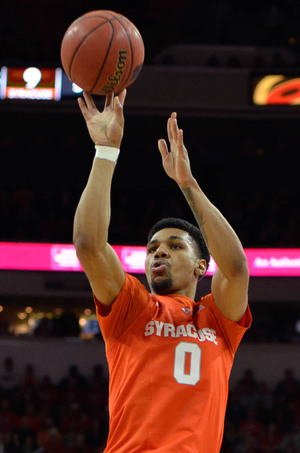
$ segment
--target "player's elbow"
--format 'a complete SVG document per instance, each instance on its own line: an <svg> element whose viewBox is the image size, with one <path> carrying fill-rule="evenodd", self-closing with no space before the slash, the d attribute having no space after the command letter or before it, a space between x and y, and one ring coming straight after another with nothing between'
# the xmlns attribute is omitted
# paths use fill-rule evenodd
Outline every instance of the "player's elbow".
<svg viewBox="0 0 300 453"><path fill-rule="evenodd" d="M106 237L101 240L96 240L95 238L88 235L78 233L74 233L73 238L73 243L79 260L82 262L91 257L100 253L104 248L106 244Z"/></svg>
<svg viewBox="0 0 300 453"><path fill-rule="evenodd" d="M229 273L228 277L231 279L241 278L245 279L249 279L249 270L246 255L243 254L238 258L232 261L232 262L228 269L228 273Z"/></svg>

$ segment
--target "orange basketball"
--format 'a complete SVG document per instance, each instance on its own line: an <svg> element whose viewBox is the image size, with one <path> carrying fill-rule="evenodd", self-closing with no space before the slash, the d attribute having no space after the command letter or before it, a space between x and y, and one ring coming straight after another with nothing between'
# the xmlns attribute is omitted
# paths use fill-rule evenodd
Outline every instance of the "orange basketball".
<svg viewBox="0 0 300 453"><path fill-rule="evenodd" d="M64 71L73 82L85 91L98 95L104 95L114 92L118 93L135 81L143 66L145 51L142 36L134 24L123 15L109 10L97 10L86 13L74 21L65 32L61 45L61 59Z"/></svg>

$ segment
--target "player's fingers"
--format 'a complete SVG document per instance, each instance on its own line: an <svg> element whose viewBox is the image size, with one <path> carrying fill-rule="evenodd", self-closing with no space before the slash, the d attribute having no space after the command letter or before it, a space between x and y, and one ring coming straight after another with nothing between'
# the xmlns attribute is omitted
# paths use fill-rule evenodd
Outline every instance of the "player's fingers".
<svg viewBox="0 0 300 453"><path fill-rule="evenodd" d="M184 144L184 140L183 129L179 129L178 131L177 148L179 156L180 154L184 156L185 158L189 159L189 156L188 151Z"/></svg>
<svg viewBox="0 0 300 453"><path fill-rule="evenodd" d="M172 121L171 117L170 117L167 122L167 134L169 142L172 142L173 138L172 127L171 121Z"/></svg>
<svg viewBox="0 0 300 453"><path fill-rule="evenodd" d="M118 97L119 99L119 101L122 107L124 106L125 99L127 94L127 90L125 89L121 91Z"/></svg>
<svg viewBox="0 0 300 453"><path fill-rule="evenodd" d="M113 93L109 93L106 97L105 104L104 108L106 109L107 108L111 108L112 110L114 103L114 95Z"/></svg>
<svg viewBox="0 0 300 453"><path fill-rule="evenodd" d="M179 153L183 153L187 151L186 150L184 146L183 139L183 131L182 129L178 129L177 138L177 145L178 151Z"/></svg>
<svg viewBox="0 0 300 453"><path fill-rule="evenodd" d="M88 111L85 101L84 102L83 98L79 97L77 101L82 114L86 120L88 112Z"/></svg>
<svg viewBox="0 0 300 453"><path fill-rule="evenodd" d="M126 94L126 90L125 90L121 92L120 95L115 97L114 102L114 109L117 116L122 116L123 114L123 108L125 100Z"/></svg>
<svg viewBox="0 0 300 453"><path fill-rule="evenodd" d="M164 159L169 153L167 145L165 140L164 139L160 139L159 141L158 139L158 148L160 152L162 159Z"/></svg>
<svg viewBox="0 0 300 453"><path fill-rule="evenodd" d="M90 93L86 92L83 92L83 95L87 108L90 110L96 109L96 107L93 99Z"/></svg>
<svg viewBox="0 0 300 453"><path fill-rule="evenodd" d="M177 121L177 116L176 112L173 112L168 120L167 126L168 138L170 142L172 141L176 141L177 137L178 128Z"/></svg>

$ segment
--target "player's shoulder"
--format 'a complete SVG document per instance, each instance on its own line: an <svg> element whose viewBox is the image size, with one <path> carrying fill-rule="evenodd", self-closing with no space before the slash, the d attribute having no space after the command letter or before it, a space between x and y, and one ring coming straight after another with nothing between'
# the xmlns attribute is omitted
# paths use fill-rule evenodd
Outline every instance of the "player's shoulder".
<svg viewBox="0 0 300 453"><path fill-rule="evenodd" d="M121 294L127 292L128 294L128 292L132 294L136 293L140 293L146 295L150 295L149 291L148 290L142 282L136 277L130 274L126 273L125 276L125 281L120 293Z"/></svg>
<svg viewBox="0 0 300 453"><path fill-rule="evenodd" d="M196 302L196 306L195 311L198 313L205 308L207 313L210 313L214 318L218 318L221 313L220 312L215 302L212 292L202 296L198 302Z"/></svg>
<svg viewBox="0 0 300 453"><path fill-rule="evenodd" d="M209 307L210 307L215 304L214 299L212 293L210 293L201 297L199 301L196 302L197 305L201 305L200 304L208 308Z"/></svg>

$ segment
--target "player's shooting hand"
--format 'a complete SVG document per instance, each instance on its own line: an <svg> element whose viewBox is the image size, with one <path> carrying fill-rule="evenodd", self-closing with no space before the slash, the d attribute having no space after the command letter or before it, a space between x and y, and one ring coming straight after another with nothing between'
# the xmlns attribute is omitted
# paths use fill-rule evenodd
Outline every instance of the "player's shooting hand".
<svg viewBox="0 0 300 453"><path fill-rule="evenodd" d="M90 135L93 141L97 145L102 145L120 148L124 130L124 121L123 108L126 95L126 90L123 90L117 97L112 94L107 95L105 105L103 110L101 113L96 106L92 97L89 93L84 92L83 97L78 99L78 103L82 114L85 120Z"/></svg>
<svg viewBox="0 0 300 453"><path fill-rule="evenodd" d="M170 148L169 150L165 140L161 138L158 142L158 146L162 159L163 166L165 171L170 178L174 179L181 188L187 187L193 178L191 170L189 158L187 150L184 145L183 140L183 130L178 128L177 119L177 114L173 112L167 122L167 127L168 139L170 144Z"/></svg>

